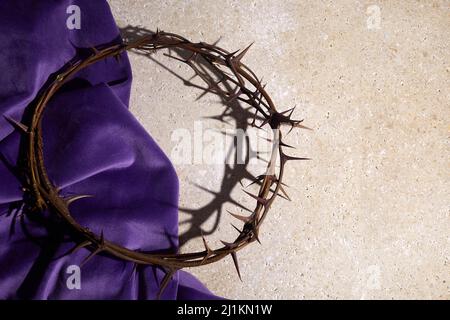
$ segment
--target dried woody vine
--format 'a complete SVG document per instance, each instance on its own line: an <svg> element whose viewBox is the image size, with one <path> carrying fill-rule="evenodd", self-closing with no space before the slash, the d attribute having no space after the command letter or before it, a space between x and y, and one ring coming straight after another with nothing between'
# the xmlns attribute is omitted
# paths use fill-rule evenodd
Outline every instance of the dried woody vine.
<svg viewBox="0 0 450 320"><path fill-rule="evenodd" d="M93 48L86 57L78 58L67 65L55 76L55 80L40 91L28 121L24 123L5 117L15 128L24 134L25 150L25 163L22 170L25 177L24 189L28 194L27 206L35 212L47 209L65 222L80 240L70 252L74 252L82 247L91 250L84 263L100 252L140 265L149 265L160 266L166 273L160 285L159 297L176 271L188 267L196 267L216 262L230 255L240 276L236 252L258 239L259 229L277 195L281 192L289 199L282 186L283 175L286 162L292 160L305 160L309 158L299 158L290 156L284 153L284 148L291 147L282 141L281 125L300 128L308 128L301 125L302 120L291 120L293 108L283 112L278 112L272 100L254 73L241 60L251 46L243 50L230 53L214 44L194 43L176 34L159 31L126 43ZM138 252L119 245L105 238L102 231L99 235L79 224L71 214L69 207L72 202L91 196L85 195L66 197L59 194L60 190L49 179L44 163L42 130L41 123L46 106L53 95L79 71L97 62L110 57L120 58L120 54L127 50L135 50L145 54L151 54L161 49L169 49L168 56L186 63L209 86L204 91L220 95L228 102L237 101L248 104L255 111L251 125L261 127L268 124L273 131L271 155L265 173L255 178L254 182L260 185L259 192L255 195L244 191L256 200L256 207L249 216L245 216L229 213L243 223L238 235L232 243L222 241L223 247L211 249L203 236L204 250L190 253L175 253L167 254ZM198 58L220 77L216 82L205 74L205 67L198 63ZM185 59L172 55L173 49L188 53L189 57ZM236 88L231 92L223 87L224 82ZM276 164L279 157L278 171Z"/></svg>

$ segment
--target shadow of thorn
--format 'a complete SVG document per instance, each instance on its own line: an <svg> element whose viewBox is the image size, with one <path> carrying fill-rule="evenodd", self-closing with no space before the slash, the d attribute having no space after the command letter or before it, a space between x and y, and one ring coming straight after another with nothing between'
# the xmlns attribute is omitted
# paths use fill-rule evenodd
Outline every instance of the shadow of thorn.
<svg viewBox="0 0 450 320"><path fill-rule="evenodd" d="M235 156L233 165L225 163L224 167L223 178L220 184L219 191L215 192L202 186L196 185L200 189L212 195L213 199L206 204L199 208L179 208L180 211L186 213L189 217L181 224L188 224L188 229L179 235L179 244L180 248L192 239L200 237L202 234L207 235L214 233L219 225L225 205L230 204L241 208L250 211L232 198L231 195L232 190L245 179L253 180L254 176L248 171L248 164L252 153L249 139L237 134L235 142L227 152L230 154L234 151ZM237 98L229 102L224 95L216 94L221 100L224 109L222 113L216 116L210 118L228 124L234 122L235 128L242 129L245 133L250 126L249 121L255 116L240 104ZM189 79L186 79L157 60L151 55L137 51L132 51L133 53L145 56L166 70L180 80L184 85L196 88L203 91L200 97L211 91L192 82L193 77ZM151 30L138 26L133 26L129 25L120 29L123 40L126 42L132 41L142 36L154 34ZM209 64L199 58L196 62L201 70L204 71L203 76L209 77L210 81L214 83L214 76L218 76L217 71L211 68ZM190 54L179 49L172 49L180 58L187 59ZM214 220L212 228L206 230L201 227L213 216ZM234 88L230 83L223 82L225 91L233 92ZM247 155L245 161L237 161L236 157L243 154ZM239 139L245 139L245 141L236 141Z"/></svg>

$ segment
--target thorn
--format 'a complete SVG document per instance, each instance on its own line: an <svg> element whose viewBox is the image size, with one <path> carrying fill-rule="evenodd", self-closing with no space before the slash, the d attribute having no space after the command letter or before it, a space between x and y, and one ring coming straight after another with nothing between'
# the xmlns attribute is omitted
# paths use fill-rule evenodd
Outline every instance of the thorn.
<svg viewBox="0 0 450 320"><path fill-rule="evenodd" d="M261 128L272 120L272 117L269 116L268 118L264 119L264 121L257 127Z"/></svg>
<svg viewBox="0 0 450 320"><path fill-rule="evenodd" d="M253 198L257 200L257 202L263 205L264 206L266 206L268 202L268 200L252 194L251 193L246 191L247 190L243 190L244 192Z"/></svg>
<svg viewBox="0 0 450 320"><path fill-rule="evenodd" d="M246 223L250 221L252 216L244 216L235 214L227 210L227 212L235 218L245 223Z"/></svg>
<svg viewBox="0 0 450 320"><path fill-rule="evenodd" d="M172 269L170 269L166 274L163 279L160 285L160 288L157 295L157 300L160 300L161 297L164 290L165 290L171 279L176 272L176 270Z"/></svg>
<svg viewBox="0 0 450 320"><path fill-rule="evenodd" d="M229 254L231 254L234 264L240 280L242 281L242 280L239 268L236 252L232 252Z"/></svg>
<svg viewBox="0 0 450 320"><path fill-rule="evenodd" d="M309 127L303 125L297 124L295 124L294 127L302 129L304 129L308 130L313 131L313 129Z"/></svg>
<svg viewBox="0 0 450 320"><path fill-rule="evenodd" d="M273 182L273 181L277 181L277 179L275 175L273 175L261 174L254 178L254 181L250 183L247 187L248 187L262 180L266 177Z"/></svg>
<svg viewBox="0 0 450 320"><path fill-rule="evenodd" d="M205 249L207 252L211 252L212 251L208 245L206 239L203 234L202 232L202 235L201 235Z"/></svg>
<svg viewBox="0 0 450 320"><path fill-rule="evenodd" d="M212 45L213 46L217 46L217 44L221 41L222 37L221 35Z"/></svg>
<svg viewBox="0 0 450 320"><path fill-rule="evenodd" d="M259 244L262 244L259 238L258 231L258 230L254 225L253 227L253 231L252 229L253 235Z"/></svg>
<svg viewBox="0 0 450 320"><path fill-rule="evenodd" d="M281 184L277 187L279 187L279 189L284 195L287 199L287 200L291 201L291 199L288 194L287 194L285 190L282 186Z"/></svg>
<svg viewBox="0 0 450 320"><path fill-rule="evenodd" d="M73 196L70 196L66 198L65 198L67 205L69 205L74 202L81 199L86 198L90 198L94 196L92 195L77 195Z"/></svg>
<svg viewBox="0 0 450 320"><path fill-rule="evenodd" d="M280 193L277 193L277 197L278 195L279 197L284 199L288 201L290 201L290 199L289 199L284 195Z"/></svg>
<svg viewBox="0 0 450 320"><path fill-rule="evenodd" d="M80 267L82 267L93 257L102 251L102 250L101 246L98 246L98 248L90 253L82 262L80 265Z"/></svg>
<svg viewBox="0 0 450 320"><path fill-rule="evenodd" d="M104 238L104 234L102 229L100 236L100 245L103 246L104 246L104 241L105 243Z"/></svg>
<svg viewBox="0 0 450 320"><path fill-rule="evenodd" d="M279 112L284 115L288 113L290 113L286 116L289 118L290 118L294 111L296 107L293 107L293 108L286 110L282 112Z"/></svg>
<svg viewBox="0 0 450 320"><path fill-rule="evenodd" d="M80 266L81 267L87 263L90 259L105 249L104 248L105 243L103 230L102 229L100 236L100 238L98 242L96 250L92 251L83 261Z"/></svg>
<svg viewBox="0 0 450 320"><path fill-rule="evenodd" d="M291 187L285 183L281 181L279 181L280 185L286 187Z"/></svg>
<svg viewBox="0 0 450 320"><path fill-rule="evenodd" d="M205 257L203 259L200 264L203 265L204 262L211 256L213 252L208 245L206 240L202 232L202 238L206 253Z"/></svg>
<svg viewBox="0 0 450 320"><path fill-rule="evenodd" d="M283 153L281 153L280 156L281 161L284 163L288 161L295 160L311 160L311 158L301 157L295 157L287 155Z"/></svg>
<svg viewBox="0 0 450 320"><path fill-rule="evenodd" d="M233 62L240 63L240 61L245 55L251 47L253 44L253 42L248 46L240 53L234 58L233 57Z"/></svg>
<svg viewBox="0 0 450 320"><path fill-rule="evenodd" d="M282 123L284 124L288 124L291 126L287 134L288 134L295 128L306 129L312 131L314 130L301 124L304 120L305 119L299 120L294 120L290 119L290 115L289 117L285 117L285 118Z"/></svg>
<svg viewBox="0 0 450 320"><path fill-rule="evenodd" d="M232 59L235 55L235 54L239 52L241 50L237 50L233 52L228 54L225 56L227 60L228 60Z"/></svg>
<svg viewBox="0 0 450 320"><path fill-rule="evenodd" d="M236 247L236 244L235 243L231 243L221 240L219 241L226 247L230 249Z"/></svg>
<svg viewBox="0 0 450 320"><path fill-rule="evenodd" d="M230 223L231 227L232 226L240 235L242 231L237 228L234 224Z"/></svg>
<svg viewBox="0 0 450 320"><path fill-rule="evenodd" d="M291 122L291 127L288 132L288 135L293 129L294 128L304 129L308 130L313 131L313 129L300 124L303 120L299 120Z"/></svg>
<svg viewBox="0 0 450 320"><path fill-rule="evenodd" d="M24 133L28 133L28 129L29 130L27 126L5 115L4 116L5 120L9 122L14 128Z"/></svg>

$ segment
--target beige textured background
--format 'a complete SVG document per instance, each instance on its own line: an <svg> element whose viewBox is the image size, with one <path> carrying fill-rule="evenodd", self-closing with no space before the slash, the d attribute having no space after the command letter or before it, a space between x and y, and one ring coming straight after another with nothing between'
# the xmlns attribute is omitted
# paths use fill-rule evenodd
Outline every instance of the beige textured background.
<svg viewBox="0 0 450 320"><path fill-rule="evenodd" d="M268 89L280 110L297 105L296 115L315 131L298 131L290 135L290 141L299 147L296 155L312 157L314 161L291 164L287 170L291 202L277 200L261 232L262 246L256 244L243 250L239 255L243 282L238 281L231 259L206 267L189 270L200 278L214 293L230 298L321 299L450 298L450 234L448 149L450 93L450 1L142 1L109 0L119 27L131 25L179 33L194 41L214 42L221 36L220 45L232 51L256 42L244 61L268 82ZM193 131L195 121L202 116L218 114L220 107L209 95L196 103L198 92L186 87L169 73L141 56L130 54L134 75L131 109L168 155L176 143L170 140L173 128L184 128ZM182 207L199 208L211 201L211 195L195 187L194 182L214 191L219 190L223 166L199 165L176 165L180 180ZM214 245L217 239L233 239L227 217L223 216L214 236L209 237ZM186 244L182 250L201 249L201 240L196 238ZM236 200L251 205L251 201L238 188L233 193ZM167 65L189 76L190 72L174 63ZM205 126L221 128L224 124L206 120ZM212 225L213 217L201 226L206 230ZM376 6L380 9L380 20L377 26ZM223 207L231 210L234 205L228 204ZM181 213L180 222L187 217Z"/></svg>

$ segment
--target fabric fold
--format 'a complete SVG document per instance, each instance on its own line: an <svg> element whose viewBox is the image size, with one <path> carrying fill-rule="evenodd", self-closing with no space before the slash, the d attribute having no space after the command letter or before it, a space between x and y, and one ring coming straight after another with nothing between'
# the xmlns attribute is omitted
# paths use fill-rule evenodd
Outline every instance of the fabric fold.
<svg viewBox="0 0 450 320"><path fill-rule="evenodd" d="M49 176L54 184L61 188L61 195L89 194L94 197L79 200L71 206L72 214L79 222L97 233L103 232L106 238L134 250L174 252L178 250L178 178L170 161L157 144L128 110L131 82L131 68L125 52L119 62L114 59L107 59L85 69L63 87L50 101L43 118L44 156ZM99 254L80 269L80 287L74 288L67 284L90 251L83 249L69 255L65 255L74 245L48 211L37 217L21 216L20 210L22 195L21 185L14 172L14 166L18 159L20 136L4 119L0 117L0 259L0 299L155 299L164 274L160 268L149 266L140 266L134 271L134 264ZM2 44L0 58L0 113L20 120L25 110L51 75L63 66L84 48L120 41L119 33L106 1L1 1L0 6L0 39ZM180 270L173 278L164 292L162 299L212 299L217 298L192 275ZM66 27L67 7L74 4L80 7L82 15L82 27L78 30L70 30Z"/></svg>

